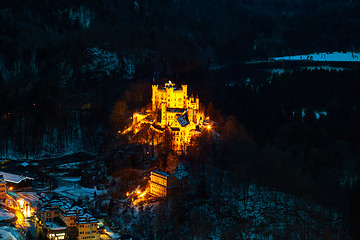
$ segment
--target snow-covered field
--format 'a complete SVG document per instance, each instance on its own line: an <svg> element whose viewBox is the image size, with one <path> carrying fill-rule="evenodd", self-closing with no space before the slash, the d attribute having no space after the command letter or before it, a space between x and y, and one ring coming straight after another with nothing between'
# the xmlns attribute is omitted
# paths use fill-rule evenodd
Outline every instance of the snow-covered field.
<svg viewBox="0 0 360 240"><path fill-rule="evenodd" d="M272 61L318 61L341 62L360 62L360 53L354 52L330 52L332 53L326 52L322 52L324 53L316 53L304 55L301 55L287 56L270 58L269 60Z"/></svg>
<svg viewBox="0 0 360 240"><path fill-rule="evenodd" d="M79 182L81 179L81 177L63 177L61 178L63 181L74 182Z"/></svg>
<svg viewBox="0 0 360 240"><path fill-rule="evenodd" d="M104 190L98 190L96 187L92 188L85 188L80 186L76 184L72 184L74 185L65 186L61 186L55 189L55 192L64 195L64 196L74 200L82 199L86 199L89 201L90 201L94 198L95 192L96 194L97 195L101 195L106 193L108 191Z"/></svg>

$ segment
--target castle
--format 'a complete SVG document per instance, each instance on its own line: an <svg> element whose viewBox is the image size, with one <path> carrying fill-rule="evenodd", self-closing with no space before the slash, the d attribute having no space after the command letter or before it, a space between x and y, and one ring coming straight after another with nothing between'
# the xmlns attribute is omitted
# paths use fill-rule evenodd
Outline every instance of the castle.
<svg viewBox="0 0 360 240"><path fill-rule="evenodd" d="M206 124L204 113L200 111L199 97L194 98L193 96L189 97L188 98L187 85L181 85L181 88L176 87L175 84L170 81L161 88L157 85L152 85L152 109L147 111L147 114L141 113L133 113L133 123L132 128L136 134L137 128L135 127L145 123L151 124L154 130L163 131L167 128L169 128L173 136L172 146L173 150L178 151L183 150L190 141L193 136L199 134Z"/></svg>

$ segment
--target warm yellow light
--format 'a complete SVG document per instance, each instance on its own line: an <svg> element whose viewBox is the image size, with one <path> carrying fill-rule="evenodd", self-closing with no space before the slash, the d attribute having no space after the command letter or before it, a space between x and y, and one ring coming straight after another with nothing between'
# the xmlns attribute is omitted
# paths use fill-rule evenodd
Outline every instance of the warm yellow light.
<svg viewBox="0 0 360 240"><path fill-rule="evenodd" d="M13 187L9 187L9 190L13 190Z"/></svg>
<svg viewBox="0 0 360 240"><path fill-rule="evenodd" d="M118 132L119 133L121 133L120 129Z"/></svg>
<svg viewBox="0 0 360 240"><path fill-rule="evenodd" d="M137 194L140 194L140 190L139 191L138 189Z"/></svg>
<svg viewBox="0 0 360 240"><path fill-rule="evenodd" d="M210 124L209 126L208 124L207 129L209 129L210 131L211 127Z"/></svg>
<svg viewBox="0 0 360 240"><path fill-rule="evenodd" d="M126 196L129 196L129 193L127 191Z"/></svg>
<svg viewBox="0 0 360 240"><path fill-rule="evenodd" d="M24 200L22 199L18 199L17 201L22 209L23 205L24 207Z"/></svg>
<svg viewBox="0 0 360 240"><path fill-rule="evenodd" d="M142 193L139 197L140 198L144 197L146 193L146 191Z"/></svg>

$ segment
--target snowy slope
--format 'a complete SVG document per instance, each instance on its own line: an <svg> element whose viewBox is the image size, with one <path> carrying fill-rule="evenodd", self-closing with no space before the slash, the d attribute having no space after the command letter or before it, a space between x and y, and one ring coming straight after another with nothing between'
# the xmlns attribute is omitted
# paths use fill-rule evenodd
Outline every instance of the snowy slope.
<svg viewBox="0 0 360 240"><path fill-rule="evenodd" d="M304 55L301 55L287 56L270 58L269 60L272 61L321 61L327 62L325 61L332 62L332 61L339 62L360 62L360 53L354 52L333 52L331 53L325 52L321 53L316 53Z"/></svg>

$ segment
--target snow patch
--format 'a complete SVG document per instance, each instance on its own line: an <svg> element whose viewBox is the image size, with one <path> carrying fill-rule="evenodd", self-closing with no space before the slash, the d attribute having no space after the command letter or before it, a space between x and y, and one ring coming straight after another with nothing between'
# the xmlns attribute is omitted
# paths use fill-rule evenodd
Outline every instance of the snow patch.
<svg viewBox="0 0 360 240"><path fill-rule="evenodd" d="M360 53L354 52L324 52L322 53L316 53L304 55L301 55L287 56L270 58L269 60L272 61L322 61L327 62L325 61L334 62L360 62Z"/></svg>
<svg viewBox="0 0 360 240"><path fill-rule="evenodd" d="M306 66L308 67L303 67L300 69L304 69L312 71L315 70L319 70L336 71L340 71L349 70L349 68L340 67L324 66Z"/></svg>
<svg viewBox="0 0 360 240"><path fill-rule="evenodd" d="M20 234L19 230L14 227L3 226L1 227L0 228L0 239L13 240L21 240L26 239Z"/></svg>
<svg viewBox="0 0 360 240"><path fill-rule="evenodd" d="M106 193L108 191L104 190L97 190L97 188L96 187L92 188L86 188L79 186L74 185L72 186L62 186L54 190L56 192L64 196L75 200L88 198L90 202L93 199L95 191L96 193L96 195L101 195Z"/></svg>

